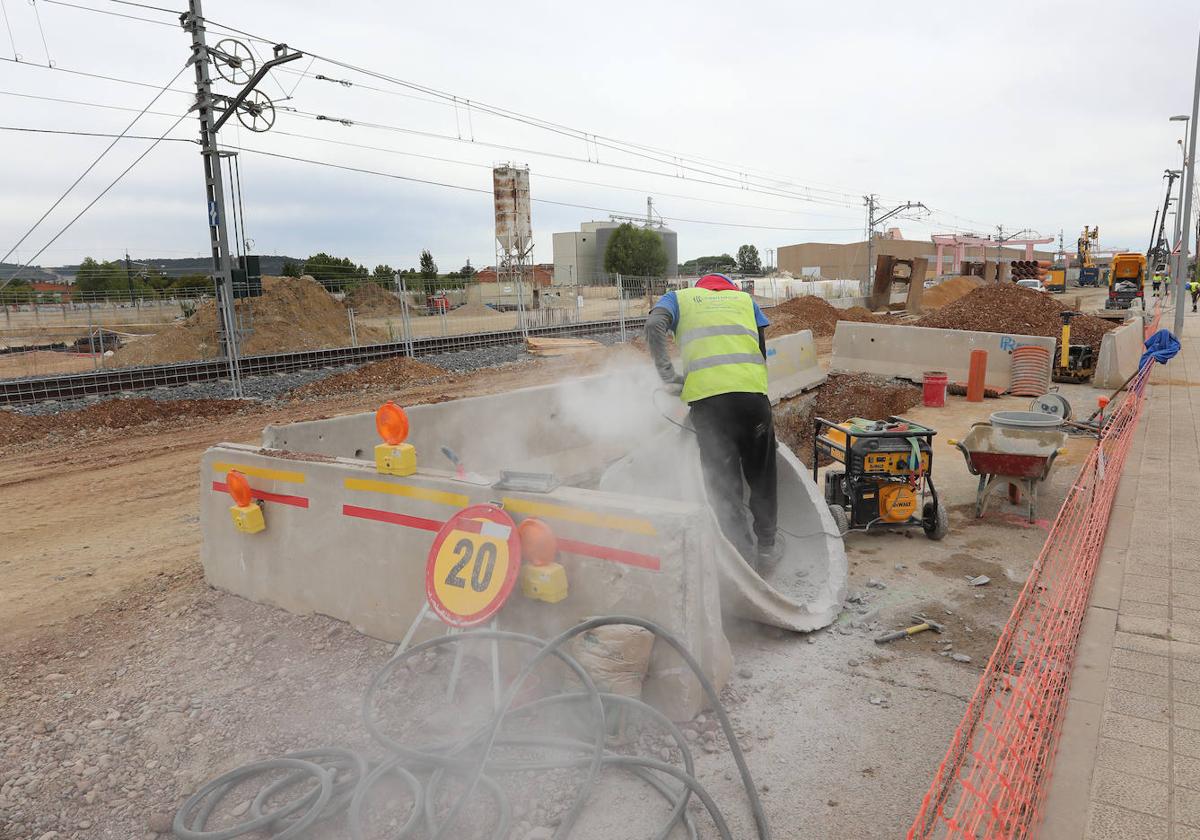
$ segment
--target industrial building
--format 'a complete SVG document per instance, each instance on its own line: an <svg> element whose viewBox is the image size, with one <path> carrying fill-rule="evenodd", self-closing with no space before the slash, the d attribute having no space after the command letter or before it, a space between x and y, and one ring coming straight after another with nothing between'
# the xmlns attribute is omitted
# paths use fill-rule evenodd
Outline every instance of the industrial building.
<svg viewBox="0 0 1200 840"><path fill-rule="evenodd" d="M851 243L805 243L779 247L778 252L778 269L798 276L818 277L826 279L866 280L868 276L868 246L866 241ZM924 240L907 240L902 238L898 229L891 229L885 234L877 236L873 243L873 256L887 255L903 259L925 258L928 262L926 280L941 275L961 274L962 266L955 264L956 256L953 249L939 248L932 238ZM974 262L996 261L999 249L1001 262L1028 259L1024 247L1006 247L998 249L994 244L963 248L960 253L962 260ZM1034 251L1033 259L1053 260L1054 254L1049 251Z"/></svg>
<svg viewBox="0 0 1200 840"><path fill-rule="evenodd" d="M613 220L582 223L579 231L553 233L554 280L555 285L592 284L602 282L606 274L604 270L604 255L610 235L624 222ZM667 254L666 277L678 277L678 245L676 232L660 224L652 224L648 227L662 237Z"/></svg>

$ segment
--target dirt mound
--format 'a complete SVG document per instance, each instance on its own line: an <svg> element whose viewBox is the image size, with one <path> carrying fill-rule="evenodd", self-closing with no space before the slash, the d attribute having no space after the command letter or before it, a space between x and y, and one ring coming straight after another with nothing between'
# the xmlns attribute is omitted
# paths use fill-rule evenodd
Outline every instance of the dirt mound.
<svg viewBox="0 0 1200 840"><path fill-rule="evenodd" d="M396 315L402 314L403 308L399 298L394 294L378 284L367 282L355 286L345 297L343 303L348 308L353 308L357 316L370 317Z"/></svg>
<svg viewBox="0 0 1200 840"><path fill-rule="evenodd" d="M782 401L774 410L777 438L789 446L797 457L807 464L811 460L814 432L814 419L819 416L831 421L840 422L850 418L882 419L891 415L899 415L921 402L921 389L889 379L865 374L834 374L812 394Z"/></svg>
<svg viewBox="0 0 1200 840"><path fill-rule="evenodd" d="M964 276L950 278L931 288L924 290L921 299L921 304L924 309L931 310L938 309L963 297L982 285L983 281L979 278Z"/></svg>
<svg viewBox="0 0 1200 840"><path fill-rule="evenodd" d="M351 371L337 374L305 385L291 391L288 396L293 399L303 399L341 395L347 393L397 389L405 386L451 378L452 374L440 367L403 356L398 356L368 364Z"/></svg>
<svg viewBox="0 0 1200 840"><path fill-rule="evenodd" d="M1067 308L1047 294L1010 284L989 284L975 289L966 295L917 321L916 326L969 330L997 333L1058 337L1061 332L1061 312ZM1098 354L1101 337L1117 324L1089 315L1080 315L1072 319L1072 344L1089 344Z"/></svg>
<svg viewBox="0 0 1200 840"><path fill-rule="evenodd" d="M148 398L116 399L102 401L79 409L43 416L28 416L7 410L0 410L0 442L17 443L41 438L50 435L70 436L77 433L97 429L123 429L163 421L182 421L226 416L247 408L247 403L231 400L208 399L160 401Z"/></svg>
<svg viewBox="0 0 1200 840"><path fill-rule="evenodd" d="M242 340L241 351L246 355L346 346L350 344L349 322L345 308L330 296L320 284L310 279L263 277L264 291L263 296L237 301L237 311L251 332ZM202 304L190 318L151 337L137 341L116 352L112 360L112 366L143 365L213 358L220 355L217 326L219 317L214 300ZM360 326L358 333L360 343L387 340L376 330Z"/></svg>
<svg viewBox="0 0 1200 840"><path fill-rule="evenodd" d="M771 323L766 332L768 338L790 334L806 329L810 329L815 337L832 336L839 320L859 322L889 322L888 316L877 316L861 306L847 309L836 308L823 299L813 296L804 296L789 300L765 311Z"/></svg>

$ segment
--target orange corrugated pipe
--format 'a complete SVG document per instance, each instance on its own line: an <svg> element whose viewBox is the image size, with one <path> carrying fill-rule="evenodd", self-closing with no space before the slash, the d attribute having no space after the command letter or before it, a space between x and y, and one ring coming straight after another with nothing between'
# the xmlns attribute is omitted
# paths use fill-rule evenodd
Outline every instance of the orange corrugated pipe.
<svg viewBox="0 0 1200 840"><path fill-rule="evenodd" d="M969 369L967 388L967 400L971 402L981 402L984 398L985 383L988 354L986 350L980 349L973 349L970 354Z"/></svg>

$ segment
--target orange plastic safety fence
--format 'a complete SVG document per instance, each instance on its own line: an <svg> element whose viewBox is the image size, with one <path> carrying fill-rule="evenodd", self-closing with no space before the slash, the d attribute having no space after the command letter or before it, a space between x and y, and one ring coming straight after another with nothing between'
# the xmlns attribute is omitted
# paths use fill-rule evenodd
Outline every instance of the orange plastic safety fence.
<svg viewBox="0 0 1200 840"><path fill-rule="evenodd" d="M1057 747L1079 635L1116 490L1142 407L1150 363L1144 366L1102 428L1101 437L1070 490L996 646L961 723L923 801L907 838L1027 838L1038 822Z"/></svg>

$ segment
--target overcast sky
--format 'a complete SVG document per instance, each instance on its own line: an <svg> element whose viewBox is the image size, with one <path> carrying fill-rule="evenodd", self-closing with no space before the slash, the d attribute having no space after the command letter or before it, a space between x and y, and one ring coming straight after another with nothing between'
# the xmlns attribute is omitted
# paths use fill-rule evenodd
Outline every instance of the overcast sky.
<svg viewBox="0 0 1200 840"><path fill-rule="evenodd" d="M859 241L864 229L863 193L878 192L883 202L922 201L936 211L924 219L897 222L907 239L939 232L1030 228L1074 242L1083 224L1099 224L1102 247L1146 248L1165 168L1179 166L1181 125L1166 118L1190 111L1200 8L1184 0L1058 2L709 2L444 2L206 0L207 18L294 48L565 127L554 131L499 117L306 56L261 85L280 107L273 131L255 135L232 122L221 133L225 144L470 188L471 192L242 152L240 156L246 232L257 252L303 256L323 250L373 265L416 266L419 250L429 247L443 270L494 262L490 165L508 160L531 166L536 261L551 261L551 234L616 211L644 214L647 194L678 234L680 258L729 251L748 241L763 249L807 241ZM0 91L131 108L132 112L0 95L0 125L118 133L184 65L190 44L173 15L105 0L70 0L72 4L160 21L161 25L39 1L6 4L11 33L1 31ZM35 261L42 266L76 262L84 256L200 256L208 252L201 158L194 144L164 141ZM0 257L110 142L107 138L0 133ZM29 259L150 143L123 139L15 253ZM189 106L190 68L157 103L130 133L158 136ZM196 123L191 115L168 136L195 139ZM89 79L65 70L109 75L153 87ZM665 151L631 153L620 141ZM598 145L580 140L575 129L598 135ZM151 7L176 8L173 0L145 0ZM315 115L352 120L351 127ZM315 73L354 85L313 79Z"/></svg>

